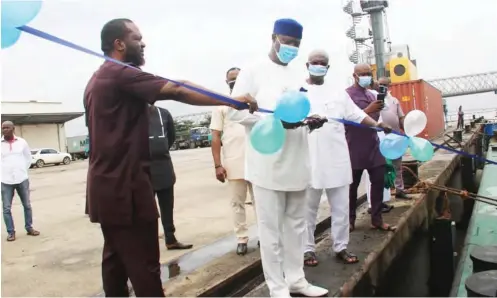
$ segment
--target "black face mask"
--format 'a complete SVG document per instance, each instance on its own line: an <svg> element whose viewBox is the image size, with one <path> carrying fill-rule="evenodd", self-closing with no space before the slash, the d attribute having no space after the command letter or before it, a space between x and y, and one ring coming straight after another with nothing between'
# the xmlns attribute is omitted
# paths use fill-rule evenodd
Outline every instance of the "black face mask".
<svg viewBox="0 0 497 298"><path fill-rule="evenodd" d="M233 89L236 82L234 79L233 81L229 81L228 84L228 85L231 91Z"/></svg>

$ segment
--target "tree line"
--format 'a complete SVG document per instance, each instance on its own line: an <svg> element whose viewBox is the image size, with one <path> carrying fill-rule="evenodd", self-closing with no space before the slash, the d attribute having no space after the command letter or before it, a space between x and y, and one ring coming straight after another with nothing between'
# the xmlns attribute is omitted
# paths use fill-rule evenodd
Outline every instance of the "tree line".
<svg viewBox="0 0 497 298"><path fill-rule="evenodd" d="M206 117L199 122L195 122L191 120L180 120L174 119L174 124L177 137L178 136L188 136L190 133L190 129L194 127L209 127L211 120L211 115L207 115Z"/></svg>

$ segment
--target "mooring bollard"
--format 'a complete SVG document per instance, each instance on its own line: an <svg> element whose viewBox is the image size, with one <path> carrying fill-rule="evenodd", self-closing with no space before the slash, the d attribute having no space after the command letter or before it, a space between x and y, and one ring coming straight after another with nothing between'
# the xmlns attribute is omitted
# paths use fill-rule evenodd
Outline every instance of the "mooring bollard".
<svg viewBox="0 0 497 298"><path fill-rule="evenodd" d="M465 133L470 133L471 131L471 126L468 124L466 124L465 127Z"/></svg>
<svg viewBox="0 0 497 298"><path fill-rule="evenodd" d="M412 187L418 182L417 180L409 170L403 169L402 168L402 173L403 181L405 189L408 189ZM415 160L408 160L402 162L402 166L409 168L417 177L418 175L418 162Z"/></svg>
<svg viewBox="0 0 497 298"><path fill-rule="evenodd" d="M497 270L492 270L490 271L485 271L473 274L466 279L465 283L465 287L467 291L467 297L497 297Z"/></svg>
<svg viewBox="0 0 497 298"><path fill-rule="evenodd" d="M462 142L462 130L457 130L453 131L453 136L454 140L459 141L457 142Z"/></svg>
<svg viewBox="0 0 497 298"><path fill-rule="evenodd" d="M475 121L471 121L470 124L471 128L475 128L476 126L476 125Z"/></svg>
<svg viewBox="0 0 497 298"><path fill-rule="evenodd" d="M472 260L473 268L473 273L478 273L484 271L493 270L497 270L497 246L477 246L470 252L470 259Z"/></svg>

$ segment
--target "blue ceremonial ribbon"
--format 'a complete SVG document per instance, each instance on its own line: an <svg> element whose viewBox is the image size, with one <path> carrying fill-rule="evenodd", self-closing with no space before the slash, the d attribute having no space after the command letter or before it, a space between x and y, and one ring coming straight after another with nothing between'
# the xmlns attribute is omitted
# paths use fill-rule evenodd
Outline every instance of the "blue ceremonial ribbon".
<svg viewBox="0 0 497 298"><path fill-rule="evenodd" d="M24 25L23 26L17 27L17 29L38 37L70 48L93 56L104 59L111 62L130 68L142 71L142 70L138 68L123 62L104 55L93 51L73 43L50 34L28 26ZM215 93L193 86L187 84L163 77L157 76L158 77L189 89L199 93L213 98L218 100L235 106L241 109L248 109L249 107L247 103L243 103L222 95ZM268 113L273 113L273 111L268 110L264 109L260 109L257 111Z"/></svg>
<svg viewBox="0 0 497 298"><path fill-rule="evenodd" d="M123 62L104 55L93 51L40 30L24 25L16 28L22 31L38 37L61 45L114 63L141 71L143 70ZM222 95L177 81L158 76L158 77L189 89L202 94L237 107L240 109L248 109L249 107L247 103L243 103ZM453 149L445 146L430 142L434 146L440 149L443 149L454 153L483 161L489 163L497 165L497 162L492 161L479 156L467 153L463 151ZM327 118L347 125L365 128L373 129L377 131L383 131L383 129L376 127L372 127L343 119L335 118ZM257 111L265 113L274 113L274 111L260 108ZM407 136L399 132L392 130L392 133L402 136ZM302 88L301 88L302 93L308 91Z"/></svg>

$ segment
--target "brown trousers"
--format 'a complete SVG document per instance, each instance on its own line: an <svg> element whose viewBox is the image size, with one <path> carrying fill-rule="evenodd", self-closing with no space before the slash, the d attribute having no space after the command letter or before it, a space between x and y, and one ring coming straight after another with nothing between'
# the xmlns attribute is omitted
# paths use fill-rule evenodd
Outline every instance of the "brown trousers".
<svg viewBox="0 0 497 298"><path fill-rule="evenodd" d="M104 244L102 262L102 272L103 286L106 297L129 297L127 282L129 278L137 297L164 297L164 292L162 287L160 265L160 257L158 233L158 222L156 221L144 223L136 223L131 226L100 226L104 237Z"/></svg>

